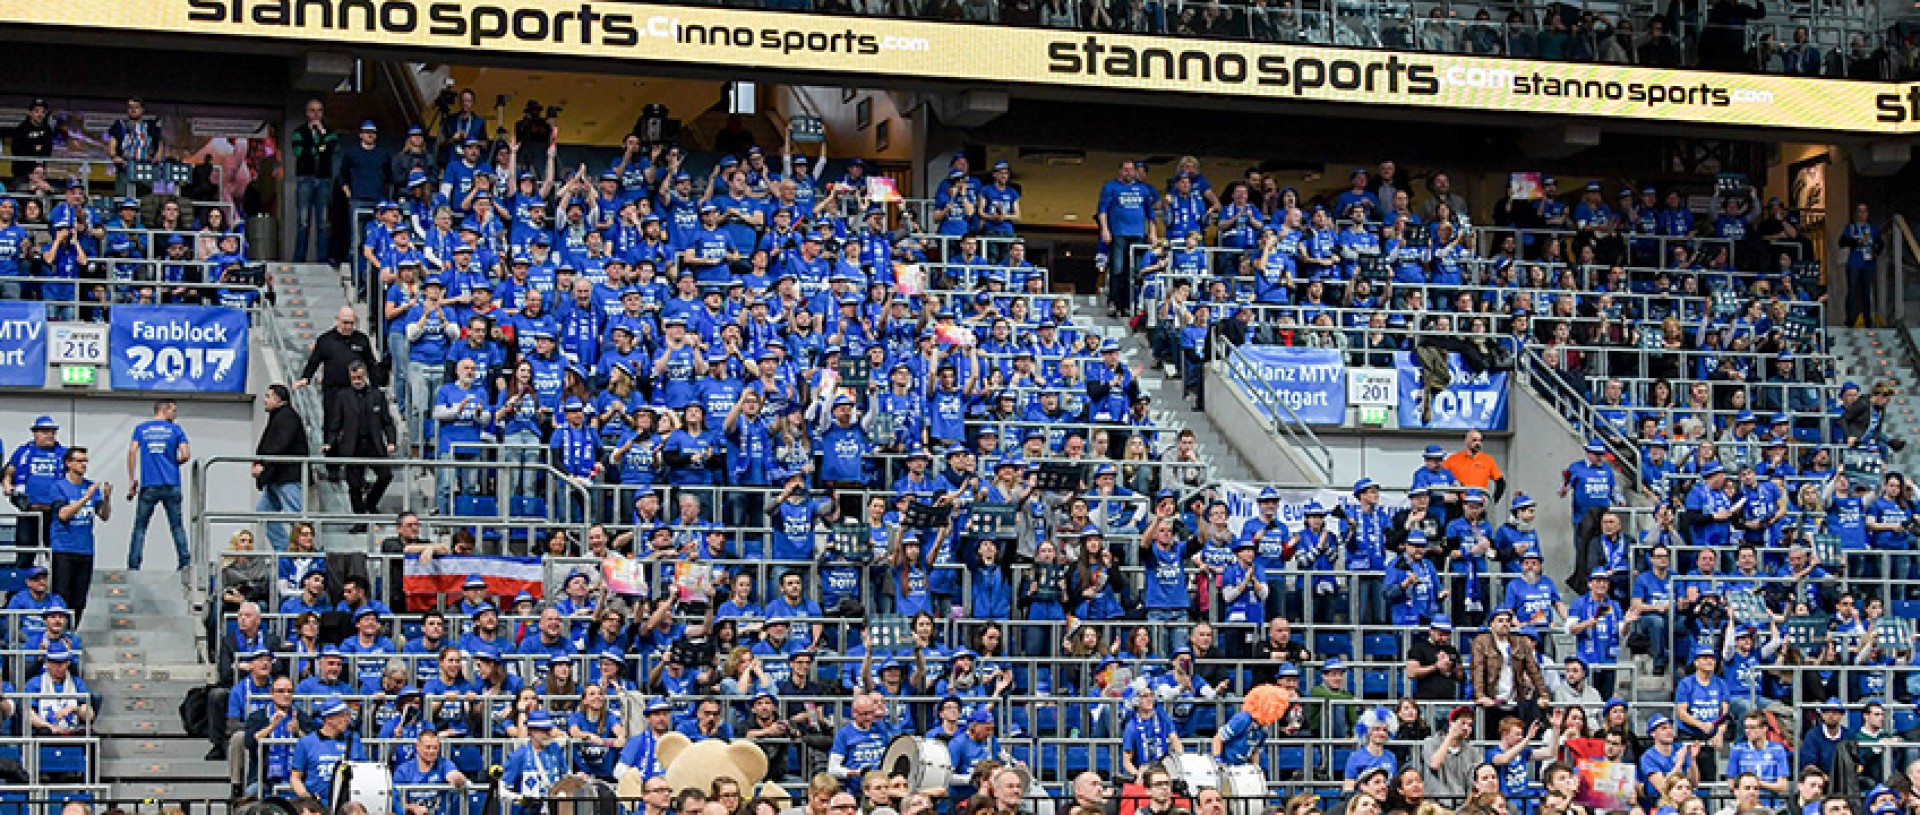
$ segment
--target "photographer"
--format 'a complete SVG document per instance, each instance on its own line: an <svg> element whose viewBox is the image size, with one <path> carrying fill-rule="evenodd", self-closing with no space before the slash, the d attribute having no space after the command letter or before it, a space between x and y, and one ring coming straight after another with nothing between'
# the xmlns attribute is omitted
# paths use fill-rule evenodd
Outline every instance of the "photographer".
<svg viewBox="0 0 1920 815"><path fill-rule="evenodd" d="M541 105L536 101L531 99L526 102L521 119L515 124L513 133L519 149L514 157L521 167L533 168L538 159L545 155L554 138L554 128L549 120L558 116L561 109L557 106L548 107L543 116Z"/></svg>

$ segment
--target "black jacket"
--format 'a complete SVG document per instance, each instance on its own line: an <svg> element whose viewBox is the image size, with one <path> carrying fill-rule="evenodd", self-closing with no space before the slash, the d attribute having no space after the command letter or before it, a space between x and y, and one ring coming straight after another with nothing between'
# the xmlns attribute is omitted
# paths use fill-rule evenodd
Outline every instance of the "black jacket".
<svg viewBox="0 0 1920 815"><path fill-rule="evenodd" d="M343 336L336 330L327 330L316 337L312 351L300 375L301 379L311 379L316 371L320 371L323 386L332 391L349 386L348 365L357 359L365 364L371 373L377 365L369 335L357 330L350 335Z"/></svg>
<svg viewBox="0 0 1920 815"><path fill-rule="evenodd" d="M336 392L323 437L330 455L338 457L385 457L388 453L386 446L397 443L397 434L388 401L383 391L377 387L370 385L364 389L346 388Z"/></svg>
<svg viewBox="0 0 1920 815"><path fill-rule="evenodd" d="M290 404L269 412L267 425L256 447L256 454L264 456L286 456L303 457L311 454L304 425L300 416ZM256 480L258 485L294 482L300 481L299 464L280 462L264 463L264 470Z"/></svg>
<svg viewBox="0 0 1920 815"><path fill-rule="evenodd" d="M29 117L25 117L11 130L10 150L13 155L31 157L48 157L52 155L53 139L53 130L51 116L36 126ZM33 165L22 162L21 166L28 169L18 169L17 175L24 176Z"/></svg>
<svg viewBox="0 0 1920 815"><path fill-rule="evenodd" d="M1840 427L1846 437L1856 439L1863 437L1872 425L1873 407L1869 397L1862 396L1846 407L1840 419ZM1883 417L1882 435L1884 435L1885 430Z"/></svg>

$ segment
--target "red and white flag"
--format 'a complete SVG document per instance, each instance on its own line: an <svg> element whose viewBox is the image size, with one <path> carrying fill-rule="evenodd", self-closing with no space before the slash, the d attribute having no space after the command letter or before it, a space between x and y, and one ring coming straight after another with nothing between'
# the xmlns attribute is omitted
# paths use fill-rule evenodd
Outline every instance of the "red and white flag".
<svg viewBox="0 0 1920 815"><path fill-rule="evenodd" d="M545 594L541 561L537 558L501 556L441 556L426 560L410 554L405 561L404 585L409 611L424 611L439 607L444 599L450 604L459 601L463 586L471 576L478 576L486 582L488 595L498 606L508 603L523 590L538 600Z"/></svg>

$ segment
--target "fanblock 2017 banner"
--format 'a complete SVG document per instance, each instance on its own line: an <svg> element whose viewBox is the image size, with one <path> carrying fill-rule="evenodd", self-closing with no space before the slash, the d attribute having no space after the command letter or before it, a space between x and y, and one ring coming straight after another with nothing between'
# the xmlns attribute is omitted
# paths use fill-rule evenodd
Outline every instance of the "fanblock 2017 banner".
<svg viewBox="0 0 1920 815"><path fill-rule="evenodd" d="M1506 430L1508 422L1509 375L1505 372L1471 371L1464 367L1458 354L1448 354L1450 382L1446 389L1436 393L1425 390L1425 373L1412 353L1395 352L1399 395L1398 410L1399 424L1401 428ZM1423 405L1429 398L1432 402L1430 412Z"/></svg>
<svg viewBox="0 0 1920 815"><path fill-rule="evenodd" d="M226 307L172 306L116 306L110 311L110 385L116 390L140 390L245 393L249 355L249 318L245 311Z"/></svg>

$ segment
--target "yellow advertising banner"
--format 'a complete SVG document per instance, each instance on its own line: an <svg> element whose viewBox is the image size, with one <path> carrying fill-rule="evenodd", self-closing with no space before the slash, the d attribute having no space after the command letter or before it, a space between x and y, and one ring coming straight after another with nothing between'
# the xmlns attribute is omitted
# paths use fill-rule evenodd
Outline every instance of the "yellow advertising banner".
<svg viewBox="0 0 1920 815"><path fill-rule="evenodd" d="M817 16L802 13L577 0L0 0L0 22L17 24L291 41L334 47L397 46L452 52L467 50L756 69L915 77L978 83L1156 91L1254 99L1351 103L1465 111L1515 112L1644 121L1778 128L1889 136L1920 133L1920 84L1861 82L1308 46L1198 40L886 19Z"/></svg>

